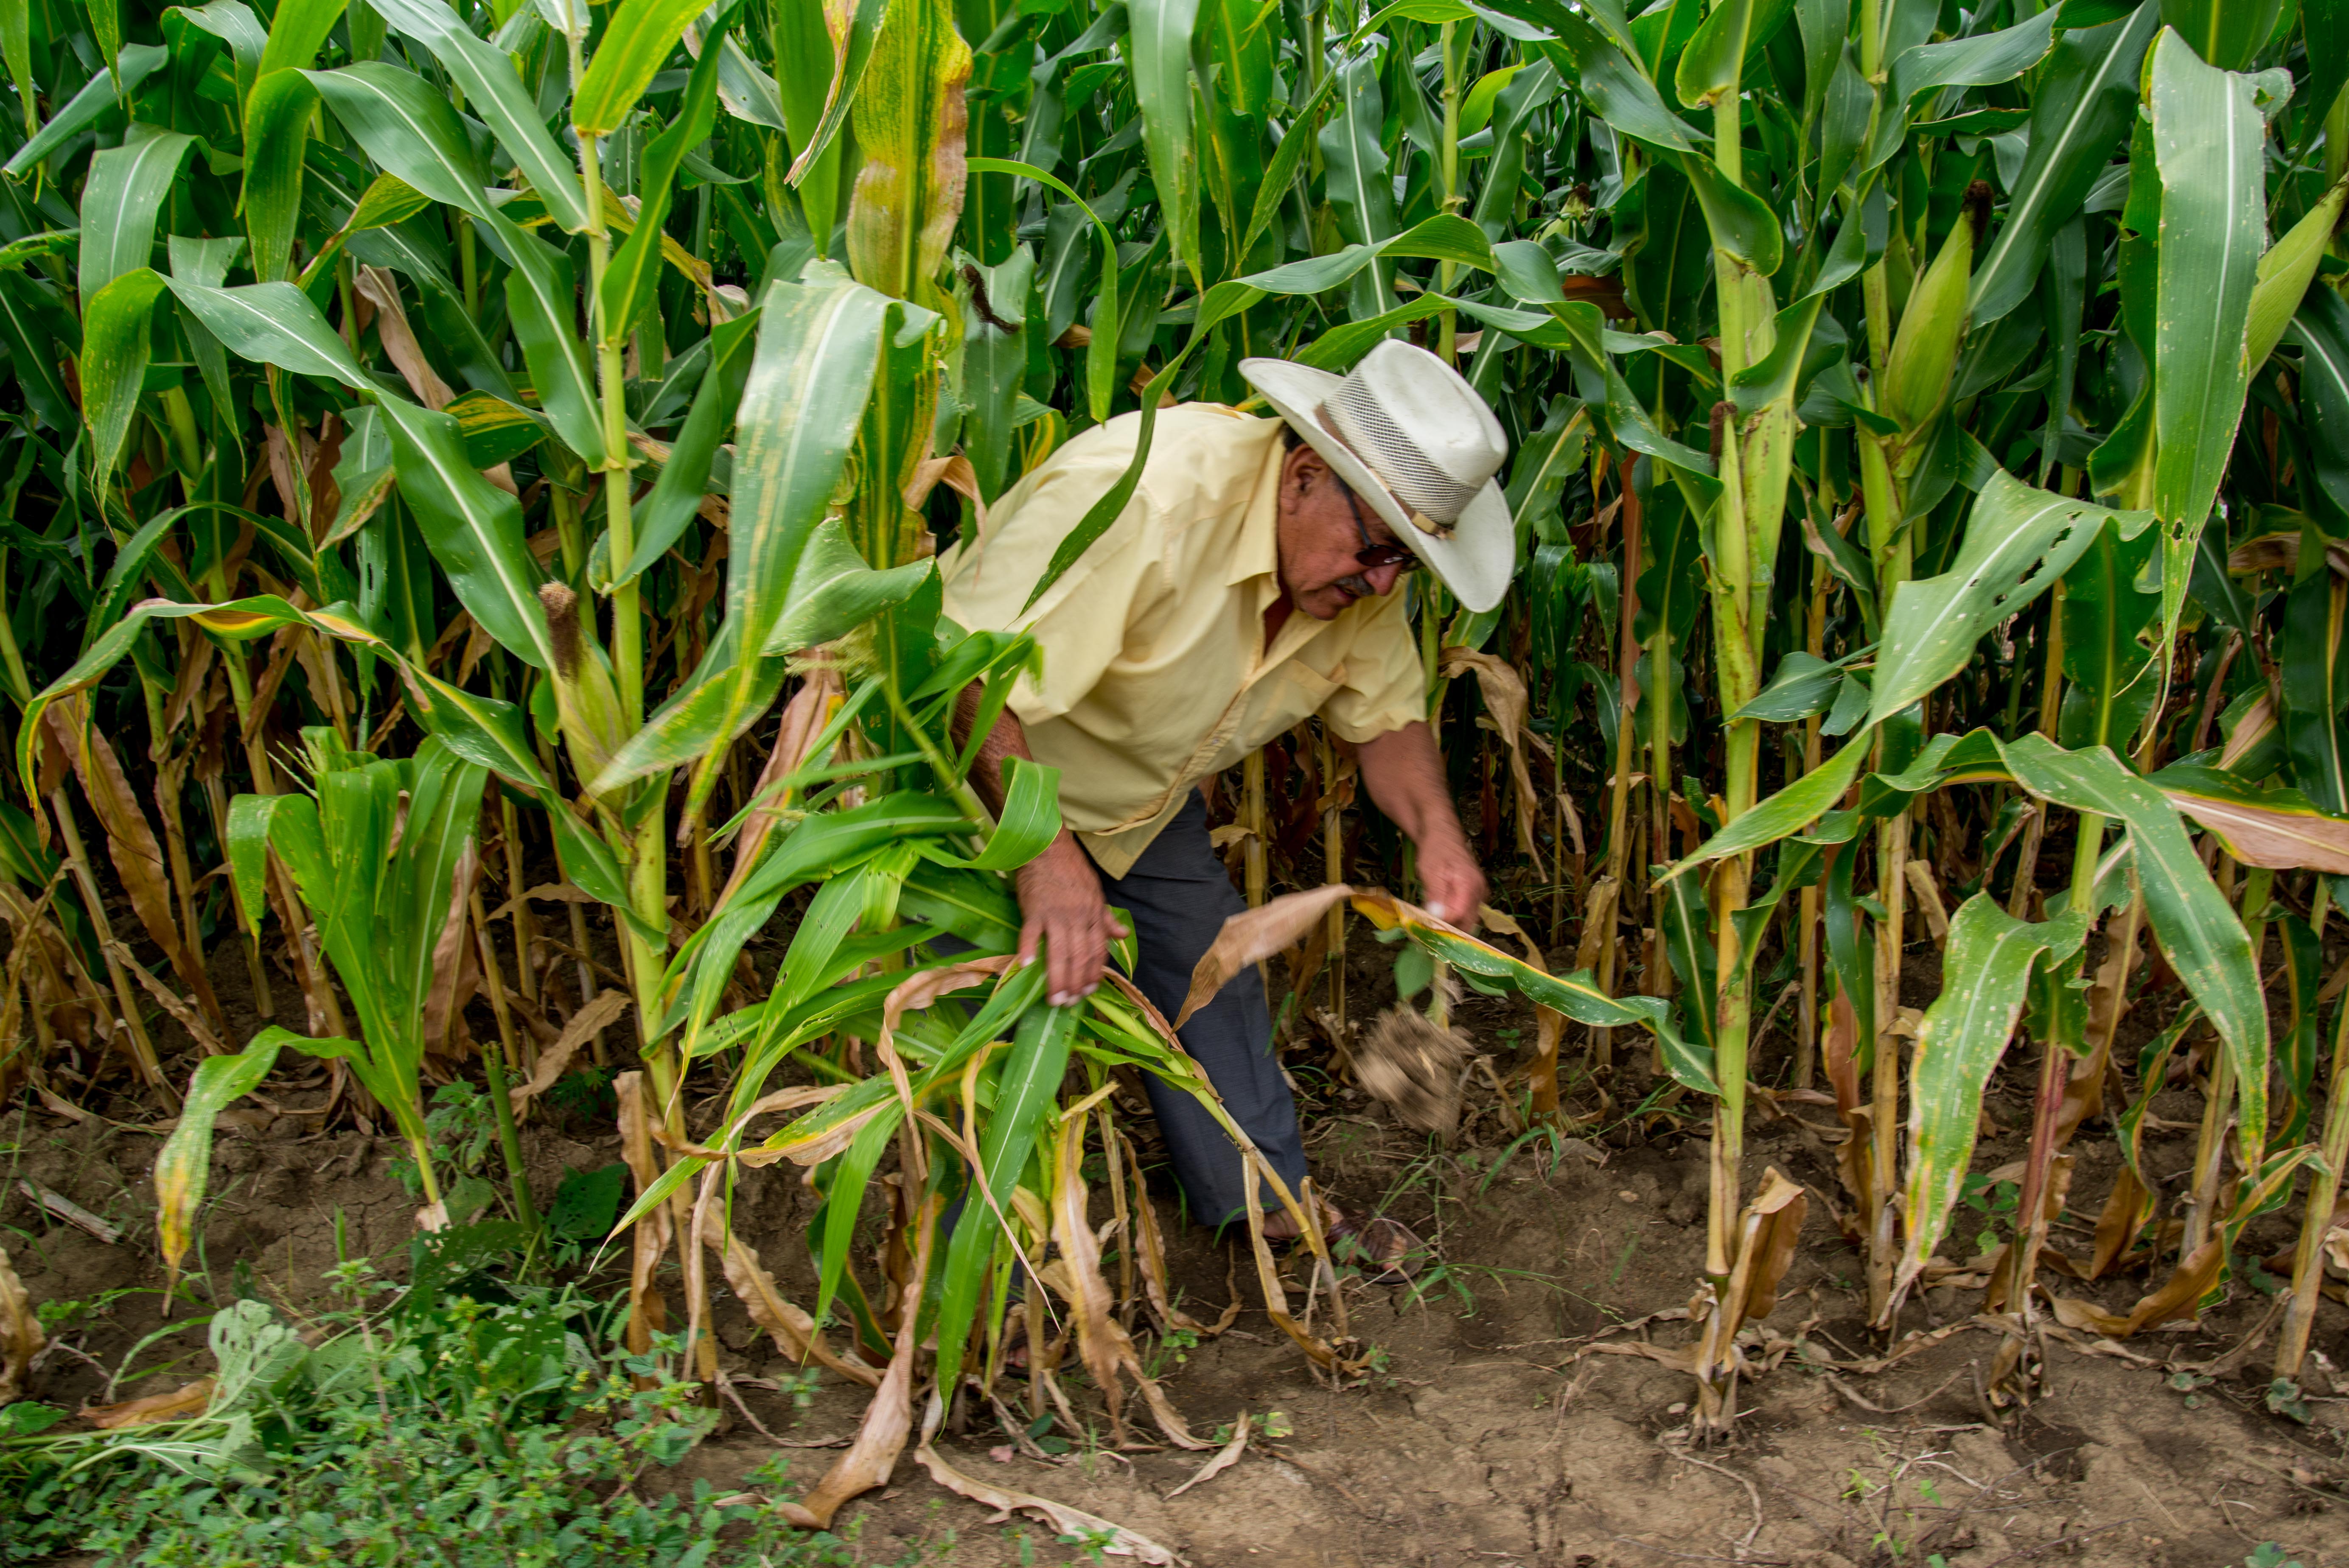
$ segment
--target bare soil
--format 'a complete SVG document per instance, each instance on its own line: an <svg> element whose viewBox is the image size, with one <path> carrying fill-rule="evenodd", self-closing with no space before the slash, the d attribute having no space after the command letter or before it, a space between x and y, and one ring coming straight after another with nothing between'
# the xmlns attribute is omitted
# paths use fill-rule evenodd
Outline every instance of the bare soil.
<svg viewBox="0 0 2349 1568"><path fill-rule="evenodd" d="M1304 1091L1318 1176L1350 1207L1384 1209L1438 1243L1444 1266L1410 1290L1347 1284L1354 1334L1378 1351L1374 1374L1351 1387L1330 1387L1263 1316L1244 1256L1237 1273L1244 1307L1230 1332L1164 1361L1170 1394L1197 1432L1278 1410L1289 1435L1257 1441L1235 1468L1170 1501L1205 1456L1083 1446L1054 1462L999 1456L1009 1439L981 1423L940 1449L968 1472L1114 1519L1208 1568L1262 1562L1308 1568L1612 1568L1718 1561L1862 1568L2061 1562L2123 1568L2220 1568L2274 1541L2307 1568L2349 1568L2349 1401L2313 1367L2306 1424L2269 1412L2264 1351L2206 1384L2179 1388L2176 1370L2220 1358L2262 1322L2271 1302L2248 1284L2199 1321L2115 1344L2051 1332L2040 1395L2023 1410L1991 1410L1976 1394L2002 1336L1970 1319L1980 1293L1942 1286L1909 1307L1893 1345L1866 1328L1861 1260L1828 1213L1835 1175L1812 1129L1755 1115L1746 1180L1774 1165L1814 1190L1803 1247L1765 1329L1780 1364L1744 1383L1735 1441L1706 1449L1686 1445L1688 1377L1624 1346L1685 1343L1684 1322L1617 1326L1686 1303L1702 1264L1705 1164L1701 1126L1595 1127L1559 1159L1528 1147L1499 1161L1509 1137L1488 1083L1451 1144L1401 1128L1382 1108L1327 1078L1328 1051L1305 1036L1288 1058ZM88 1305L40 1370L36 1396L70 1408L105 1397L105 1373L164 1321L150 1177L160 1130L19 1110L0 1120L0 1233L35 1300ZM341 1235L394 1277L404 1272L414 1203L391 1174L395 1142L293 1114L324 1100L324 1085L270 1089L284 1116L245 1109L223 1120L196 1271L225 1284L233 1270L294 1309L315 1299ZM1086 1557L1031 1520L1001 1521L936 1487L908 1456L887 1489L850 1506L869 1562L894 1563L922 1543L955 1564L1062 1563ZM787 1167L746 1174L737 1222L794 1299L808 1300L813 1277L802 1236L813 1200ZM742 1395L761 1425L794 1444L795 1476L811 1486L861 1414L864 1390L828 1377L810 1408L753 1386ZM1227 1299L1236 1249L1183 1223L1170 1192L1153 1191L1185 1304L1208 1317ZM527 1130L542 1202L566 1171L609 1164L618 1146L584 1117ZM663 1483L735 1486L774 1449L730 1408L724 1426ZM2117 1158L2101 1126L2087 1132L2055 1245L2084 1257ZM719 1283L715 1326L732 1377L767 1380L795 1372ZM1457 1018L1504 1076L1533 1036L1523 1008L1472 996ZM117 1398L169 1389L202 1370L201 1334L184 1331L150 1344ZM2180 1088L2159 1097L2147 1150L2165 1177L2189 1166L2199 1096ZM2019 1094L1993 1098L1978 1170L2021 1157L2029 1109ZM38 1209L18 1182L26 1177L123 1228L109 1244ZM1384 951L1363 940L1350 956L1357 1014L1391 994ZM2049 1274L2052 1288L2123 1309L2148 1286L2142 1274L2090 1284ZM2349 1367L2349 1311L2327 1301L2314 1339L2331 1363ZM2285 1245L2294 1221L2270 1216L2249 1233L2248 1256ZM1854 1367L1890 1347L1912 1352L1878 1373ZM1781 1070L1784 1030L1761 1052L1767 1078ZM1636 1104L1642 1063L1615 1090Z"/></svg>

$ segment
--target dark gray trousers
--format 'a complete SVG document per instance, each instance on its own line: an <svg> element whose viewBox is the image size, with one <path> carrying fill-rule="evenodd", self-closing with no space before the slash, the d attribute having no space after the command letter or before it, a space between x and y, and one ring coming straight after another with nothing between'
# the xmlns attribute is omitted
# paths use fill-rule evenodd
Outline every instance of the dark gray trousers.
<svg viewBox="0 0 2349 1568"><path fill-rule="evenodd" d="M1102 877L1106 902L1128 911L1137 944L1135 980L1140 989L1171 1021L1188 993L1192 974L1227 917L1247 907L1211 846L1204 799L1196 791L1123 878ZM1178 1037L1217 1090L1230 1116L1295 1192L1308 1171L1294 1101L1274 1050L1265 987L1258 971L1251 965L1182 1026ZM1146 1086L1193 1221L1218 1225L1246 1212L1242 1164L1237 1146L1195 1099L1145 1074ZM1264 1188L1259 1202L1277 1207L1278 1198Z"/></svg>

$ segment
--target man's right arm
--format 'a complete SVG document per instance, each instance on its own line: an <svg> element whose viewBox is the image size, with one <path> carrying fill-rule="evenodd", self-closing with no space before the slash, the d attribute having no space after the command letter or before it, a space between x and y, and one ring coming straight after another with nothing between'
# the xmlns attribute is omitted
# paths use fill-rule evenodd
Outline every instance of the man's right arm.
<svg viewBox="0 0 2349 1568"><path fill-rule="evenodd" d="M1047 964L1047 1001L1056 1006L1071 1004L1097 988L1107 965L1109 942L1129 934L1110 915L1095 866L1065 826L1044 851L1015 873L1015 891L1024 918L1017 954L1022 966L1035 961L1040 949ZM1004 770L1009 758L1034 760L1018 717L1006 708L980 744L970 777L971 785L992 812L1000 813L1004 798ZM957 700L955 730L957 742L966 742L977 717L980 688L976 684L965 689Z"/></svg>

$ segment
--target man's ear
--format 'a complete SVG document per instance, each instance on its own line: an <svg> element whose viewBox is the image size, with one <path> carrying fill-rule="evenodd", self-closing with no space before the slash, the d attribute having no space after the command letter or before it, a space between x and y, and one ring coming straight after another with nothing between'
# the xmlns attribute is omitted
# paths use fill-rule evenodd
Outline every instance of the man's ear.
<svg viewBox="0 0 2349 1568"><path fill-rule="evenodd" d="M1309 443L1300 441L1286 454L1282 477L1283 489L1301 493L1309 490L1331 471L1326 459Z"/></svg>

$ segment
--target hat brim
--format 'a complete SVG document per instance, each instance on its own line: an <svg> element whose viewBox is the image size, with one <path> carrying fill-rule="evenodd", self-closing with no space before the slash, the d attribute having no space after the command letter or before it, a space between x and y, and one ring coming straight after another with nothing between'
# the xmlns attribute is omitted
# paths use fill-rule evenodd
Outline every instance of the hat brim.
<svg viewBox="0 0 2349 1568"><path fill-rule="evenodd" d="M1361 459L1320 423L1317 411L1342 377L1288 361L1260 356L1241 361L1240 374L1323 459L1348 486L1376 511L1396 538L1419 557L1469 612L1480 613L1500 603L1515 573L1515 527L1507 502L1498 484L1490 480L1468 500L1448 535L1431 534L1412 521L1411 513Z"/></svg>

